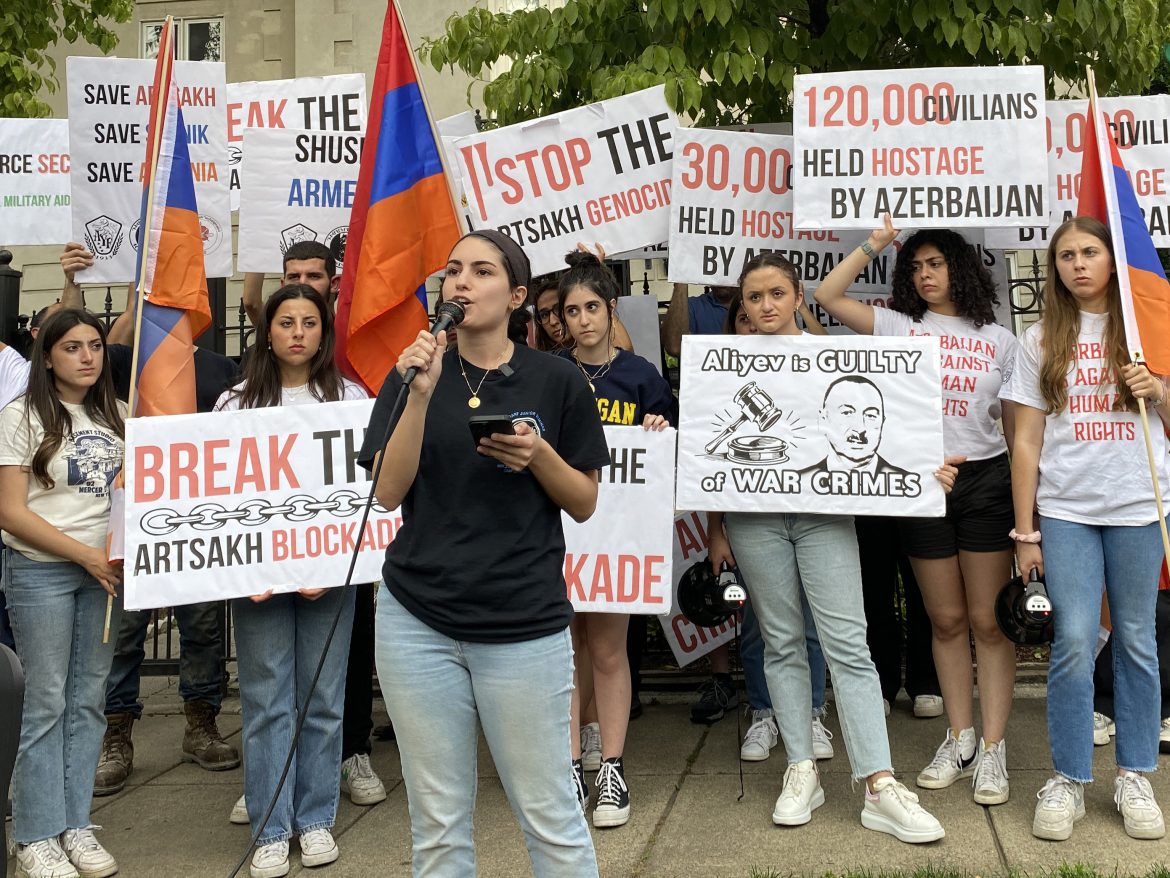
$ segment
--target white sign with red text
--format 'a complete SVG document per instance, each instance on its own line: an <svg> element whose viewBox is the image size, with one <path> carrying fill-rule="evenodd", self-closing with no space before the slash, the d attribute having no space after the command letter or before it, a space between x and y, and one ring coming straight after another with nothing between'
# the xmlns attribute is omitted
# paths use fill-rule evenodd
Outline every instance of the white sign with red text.
<svg viewBox="0 0 1170 878"><path fill-rule="evenodd" d="M1047 220L1043 67L1015 66L858 71L797 75L794 87L794 136L796 148L795 227L802 229L874 229L888 212L897 226L1004 227L1032 226Z"/></svg>
<svg viewBox="0 0 1170 878"><path fill-rule="evenodd" d="M231 210L239 210L242 181L241 167L244 153L244 131L257 128L326 131L354 135L364 135L367 116L367 104L364 74L357 73L279 80L230 83L227 87L227 144L230 169Z"/></svg>
<svg viewBox="0 0 1170 878"><path fill-rule="evenodd" d="M564 570L568 596L576 611L636 614L663 614L672 608L672 560L673 486L676 432L672 427L660 432L646 431L640 427L607 425L604 429L612 464L601 470L597 510L582 524L563 516L566 550Z"/></svg>
<svg viewBox="0 0 1170 878"><path fill-rule="evenodd" d="M72 240L82 243L95 255L93 267L77 273L77 283L104 283L134 280L141 234L142 176L146 154L151 92L155 61L96 57L68 57L67 64L72 211ZM173 70L186 130L208 278L232 276L232 233L228 189L225 69L223 63L177 61Z"/></svg>
<svg viewBox="0 0 1170 878"><path fill-rule="evenodd" d="M57 119L28 119L0 118L0 241L5 245L63 245L70 234L70 158L67 120Z"/></svg>
<svg viewBox="0 0 1170 878"><path fill-rule="evenodd" d="M696 563L707 563L708 540L707 517L706 512L681 512L674 518L673 553L673 580L675 596L672 612L659 615L659 621L678 665L683 667L733 639L735 635L735 627L732 619L714 628L695 625L679 611L677 597L678 584L687 571Z"/></svg>
<svg viewBox="0 0 1170 878"><path fill-rule="evenodd" d="M677 129L677 117L665 102L663 85L538 119L465 137L456 141L461 177L475 228L498 228L521 244L530 258L534 275L564 268L564 256L580 242L600 244L607 253L619 253L667 240L674 135Z"/></svg>
<svg viewBox="0 0 1170 878"><path fill-rule="evenodd" d="M1101 108L1133 187L1155 246L1161 248L1170 247L1170 95L1100 98ZM1047 226L987 230L988 245L1010 249L1042 249L1047 246L1049 235L1062 223L1076 214L1088 105L1086 100L1047 101L1048 190L1049 220Z"/></svg>

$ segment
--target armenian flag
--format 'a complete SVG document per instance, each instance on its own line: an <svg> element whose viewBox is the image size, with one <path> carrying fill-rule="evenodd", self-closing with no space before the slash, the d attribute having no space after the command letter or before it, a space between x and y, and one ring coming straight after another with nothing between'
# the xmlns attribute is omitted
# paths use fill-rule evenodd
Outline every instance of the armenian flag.
<svg viewBox="0 0 1170 878"><path fill-rule="evenodd" d="M1133 361L1144 361L1152 372L1161 375L1170 374L1170 287L1115 141L1107 126L1103 124L1094 79L1090 70L1090 104L1086 127L1077 215L1094 217L1110 227L1121 296L1127 341Z"/></svg>
<svg viewBox="0 0 1170 878"><path fill-rule="evenodd" d="M357 187L348 232L337 313L336 359L340 368L376 394L401 351L429 324L424 281L442 266L462 232L445 175L440 151L396 3L390 0L385 18Z"/></svg>

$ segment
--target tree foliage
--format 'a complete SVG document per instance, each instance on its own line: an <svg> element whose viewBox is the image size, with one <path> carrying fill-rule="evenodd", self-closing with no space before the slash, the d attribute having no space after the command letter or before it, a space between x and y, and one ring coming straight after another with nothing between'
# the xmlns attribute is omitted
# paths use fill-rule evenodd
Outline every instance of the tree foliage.
<svg viewBox="0 0 1170 878"><path fill-rule="evenodd" d="M755 121L777 121L790 117L794 73L863 69L1042 63L1046 70L1050 95L1056 82L1083 83L1085 64L1093 64L1101 92L1132 95L1148 87L1170 33L1170 3L1165 0L806 0L568 0L560 9L538 8L506 14L476 8L447 20L443 36L423 43L419 52L438 70L451 66L483 79L495 68L508 67L484 86L483 103L500 124L508 124L664 83L669 103L704 126Z"/></svg>
<svg viewBox="0 0 1170 878"><path fill-rule="evenodd" d="M134 12L134 0L5 0L0 5L0 117L41 117L50 115L50 107L38 97L43 87L53 92L57 88L55 59L48 52L61 39L70 43L82 40L96 46L104 53L112 52L118 39L106 22L127 22Z"/></svg>

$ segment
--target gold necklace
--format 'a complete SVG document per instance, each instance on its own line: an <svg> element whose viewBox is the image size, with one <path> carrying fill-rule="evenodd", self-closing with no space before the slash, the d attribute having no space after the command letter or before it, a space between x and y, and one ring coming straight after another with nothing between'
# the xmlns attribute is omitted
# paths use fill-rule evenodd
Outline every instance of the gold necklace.
<svg viewBox="0 0 1170 878"><path fill-rule="evenodd" d="M486 369L477 386L473 390L465 370L464 359L458 354L460 363L461 373L471 395L467 402L468 407L472 409L477 409L482 404L478 394L484 383L487 377L494 369ZM502 363L507 351L507 346L497 358Z"/></svg>
<svg viewBox="0 0 1170 878"><path fill-rule="evenodd" d="M581 372L589 385L591 392L596 392L594 381L599 379L607 374L616 358L617 352L617 348L611 347L608 358L601 369L595 374L590 376L577 356L576 349L573 353L573 357Z"/></svg>

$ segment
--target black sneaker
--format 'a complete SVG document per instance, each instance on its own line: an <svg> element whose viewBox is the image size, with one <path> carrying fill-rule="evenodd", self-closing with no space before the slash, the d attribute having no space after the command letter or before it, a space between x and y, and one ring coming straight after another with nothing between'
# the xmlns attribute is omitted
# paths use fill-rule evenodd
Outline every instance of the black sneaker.
<svg viewBox="0 0 1170 878"><path fill-rule="evenodd" d="M590 795L590 790L586 780L583 765L581 759L573 760L573 767L572 778L575 794L583 813L587 813L587 808Z"/></svg>
<svg viewBox="0 0 1170 878"><path fill-rule="evenodd" d="M738 704L738 694L729 677L712 677L701 685L697 692L699 699L691 708L691 722L701 724L712 724L722 719L728 710L736 708Z"/></svg>
<svg viewBox="0 0 1170 878"><path fill-rule="evenodd" d="M597 802L593 815L593 825L598 828L607 828L621 826L628 822L630 813L630 802L628 789L624 776L624 768L621 756L603 760L597 776Z"/></svg>

